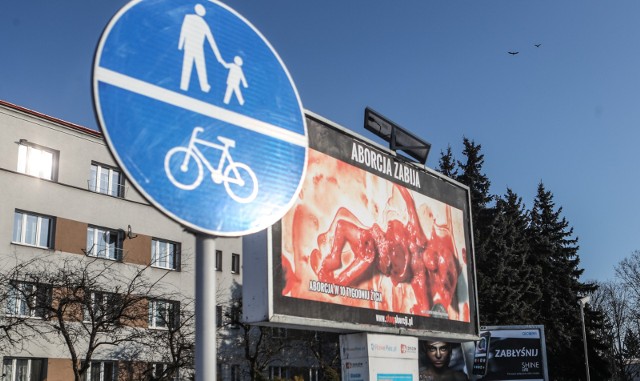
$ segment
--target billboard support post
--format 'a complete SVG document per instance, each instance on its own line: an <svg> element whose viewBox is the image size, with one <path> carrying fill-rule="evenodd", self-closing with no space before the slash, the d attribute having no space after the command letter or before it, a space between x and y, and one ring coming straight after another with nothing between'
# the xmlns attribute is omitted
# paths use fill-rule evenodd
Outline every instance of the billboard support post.
<svg viewBox="0 0 640 381"><path fill-rule="evenodd" d="M215 380L217 360L216 349L216 329L217 325L216 318L216 287L215 254L216 244L214 236L196 234L196 269L196 293L195 307L196 317L196 330L197 334L195 339L196 377L196 381Z"/></svg>

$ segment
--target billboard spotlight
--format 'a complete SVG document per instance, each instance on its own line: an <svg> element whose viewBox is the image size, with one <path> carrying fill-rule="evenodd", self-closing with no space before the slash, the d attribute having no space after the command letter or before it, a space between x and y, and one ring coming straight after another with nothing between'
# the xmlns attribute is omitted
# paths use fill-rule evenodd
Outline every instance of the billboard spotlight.
<svg viewBox="0 0 640 381"><path fill-rule="evenodd" d="M421 164L425 165L430 150L431 144L417 137L370 108L366 106L365 115L364 127L389 143L389 147L393 152L400 150L409 156L415 159Z"/></svg>

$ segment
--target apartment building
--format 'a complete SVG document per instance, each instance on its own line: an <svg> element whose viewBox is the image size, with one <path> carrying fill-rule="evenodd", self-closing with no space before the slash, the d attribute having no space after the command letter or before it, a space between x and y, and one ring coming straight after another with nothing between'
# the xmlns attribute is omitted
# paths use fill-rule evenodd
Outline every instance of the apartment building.
<svg viewBox="0 0 640 381"><path fill-rule="evenodd" d="M162 340L179 324L191 325L194 316L181 317L181 311L193 308L195 239L193 235L149 205L129 183L112 158L99 132L76 125L0 100L0 267L2 292L0 326L18 322L10 328L12 342L0 329L0 352L3 381L74 380L72 357L88 368L83 379L100 381L153 379L169 366L170 359L161 355L168 347ZM216 246L218 301L224 305L231 297L229 291L241 287L242 249L240 239L217 239ZM190 369L179 369L172 379L189 379ZM88 362L85 357L96 340L103 340L106 344L96 346ZM91 330L105 321L114 329ZM223 379L231 373L224 365L220 369ZM123 314L108 322L118 311ZM92 332L97 333L97 339L88 337Z"/></svg>

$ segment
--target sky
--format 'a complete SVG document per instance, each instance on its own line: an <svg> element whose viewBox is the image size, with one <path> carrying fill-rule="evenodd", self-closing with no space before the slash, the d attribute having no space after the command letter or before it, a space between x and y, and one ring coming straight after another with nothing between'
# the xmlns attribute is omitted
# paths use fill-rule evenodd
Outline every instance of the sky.
<svg viewBox="0 0 640 381"><path fill-rule="evenodd" d="M377 139L363 128L364 108L369 106L433 145L426 166L436 169L441 152L451 145L455 158L462 159L463 136L481 145L485 158L484 171L491 182L490 193L503 196L510 187L530 210L540 181L552 195L579 240L583 281L614 279L616 264L640 247L640 203L635 196L639 187L637 144L640 138L640 3L636 0L485 0L436 1L428 0L230 0L224 2L250 21L268 40L281 57L295 83L304 108L371 139ZM93 111L91 75L95 49L108 20L128 1L116 0L0 0L0 99L92 129L99 129Z"/></svg>

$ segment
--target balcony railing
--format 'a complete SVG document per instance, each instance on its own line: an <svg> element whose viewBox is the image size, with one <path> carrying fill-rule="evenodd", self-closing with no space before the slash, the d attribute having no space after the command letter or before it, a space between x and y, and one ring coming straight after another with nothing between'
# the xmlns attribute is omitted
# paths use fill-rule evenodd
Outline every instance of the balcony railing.
<svg viewBox="0 0 640 381"><path fill-rule="evenodd" d="M99 245L94 245L84 252L88 256L107 259L114 260L118 260L118 261L122 260L124 252L122 248L118 247L110 247Z"/></svg>
<svg viewBox="0 0 640 381"><path fill-rule="evenodd" d="M125 196L127 189L123 184L114 185L110 186L101 184L99 187L95 181L87 180L87 190L94 192L122 198Z"/></svg>

